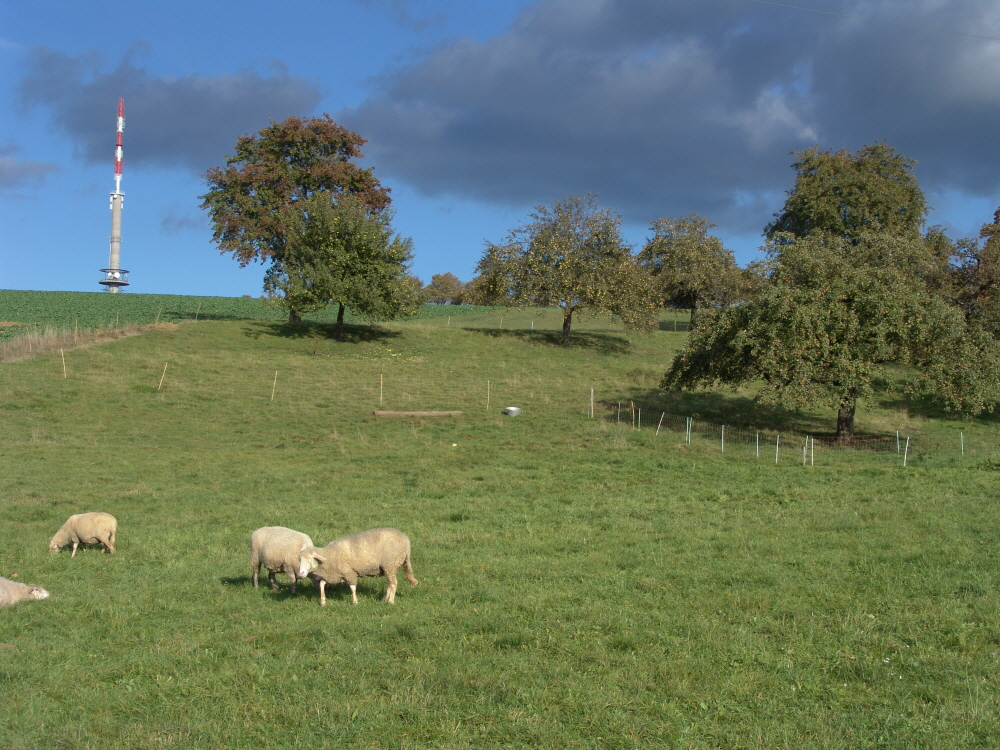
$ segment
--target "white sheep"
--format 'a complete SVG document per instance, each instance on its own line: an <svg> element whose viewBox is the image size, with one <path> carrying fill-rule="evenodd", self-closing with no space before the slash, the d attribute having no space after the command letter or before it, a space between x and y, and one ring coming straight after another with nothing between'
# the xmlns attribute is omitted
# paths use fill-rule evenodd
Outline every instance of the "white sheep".
<svg viewBox="0 0 1000 750"><path fill-rule="evenodd" d="M397 584L396 571L404 565L406 578L412 587L419 583L414 577L410 557L410 541L406 535L394 528L377 528L335 540L320 549L312 546L302 549L299 558L298 577L309 576L319 581L321 607L326 605L325 586L343 582L349 585L353 603L357 604L356 589L358 577L375 577L383 575L387 578L387 588L383 600L393 605Z"/></svg>
<svg viewBox="0 0 1000 750"><path fill-rule="evenodd" d="M0 577L0 606L6 606L15 604L22 601L47 599L50 595L49 592L42 588L36 585L24 584Z"/></svg>
<svg viewBox="0 0 1000 750"><path fill-rule="evenodd" d="M296 574L299 568L299 554L304 548L313 546L311 538L307 535L289 528L277 526L259 528L252 533L250 540L250 561L254 589L258 587L258 577L261 566L268 570L271 589L279 588L274 576L278 572L284 572L289 576L291 584L290 589L293 595L296 591ZM304 574L297 578L305 578Z"/></svg>
<svg viewBox="0 0 1000 750"><path fill-rule="evenodd" d="M70 557L74 557L79 544L95 544L99 543L103 545L103 551L113 554L117 525L117 521L111 514L100 512L91 512L69 516L67 520L51 539L49 545L50 552L58 553L60 549L68 544L72 543L72 553Z"/></svg>

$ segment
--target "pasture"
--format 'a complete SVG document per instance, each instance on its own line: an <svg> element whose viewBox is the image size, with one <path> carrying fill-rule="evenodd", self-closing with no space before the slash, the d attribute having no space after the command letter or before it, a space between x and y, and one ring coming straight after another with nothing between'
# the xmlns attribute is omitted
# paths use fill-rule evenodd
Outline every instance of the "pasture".
<svg viewBox="0 0 1000 750"><path fill-rule="evenodd" d="M806 432L832 426L832 413L757 409L743 392L664 397L654 387L684 335L667 315L657 334L630 337L601 319L574 326L574 346L557 348L558 312L529 310L500 314L472 310L450 320L440 316L378 326L350 326L342 344L322 322L290 327L276 320L213 319L66 352L66 378L58 351L0 366L0 575L47 588L52 598L0 610L0 745L13 748L278 747L425 748L540 747L627 748L989 748L999 746L1000 598L996 419L958 422L925 403L890 397L859 409L859 429L920 433L950 446L962 430L968 453L925 453L904 469L894 456L836 451L805 467L791 454L779 463L739 452L616 421L620 400L722 422ZM411 536L418 588L401 583L394 608L381 603L385 579L362 579L355 608L345 588L334 588L324 609L309 581L291 598L283 575L280 590L252 589L246 549L251 530L281 524L306 532L319 544L368 527L395 526ZM86 510L110 511L120 522L116 553L48 554L47 541L67 516ZM375 418L382 409L462 409L462 417L431 420ZM599 404L594 420L586 417L591 387ZM525 409L516 419L499 414L509 404Z"/></svg>

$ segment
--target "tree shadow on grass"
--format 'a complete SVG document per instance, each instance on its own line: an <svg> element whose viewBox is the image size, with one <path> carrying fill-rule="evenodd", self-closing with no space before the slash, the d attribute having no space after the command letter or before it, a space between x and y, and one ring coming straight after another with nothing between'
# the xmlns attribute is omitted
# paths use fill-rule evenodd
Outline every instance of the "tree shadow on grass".
<svg viewBox="0 0 1000 750"><path fill-rule="evenodd" d="M943 401L927 395L913 396L900 392L894 392L872 400L873 405L885 410L898 410L907 412L911 417L919 417L944 421L964 421L965 419L961 412L947 409ZM996 411L991 413L985 411L973 418L973 421L983 424L1000 424L1000 412Z"/></svg>
<svg viewBox="0 0 1000 750"><path fill-rule="evenodd" d="M585 349L601 354L627 354L631 352L631 342L626 338L618 335L583 331L571 333L567 349ZM542 331L526 329L468 328L462 329L482 334L487 337L516 339L538 345L562 347L561 331Z"/></svg>
<svg viewBox="0 0 1000 750"><path fill-rule="evenodd" d="M244 329L244 335L251 338L258 339L265 335L291 339L314 340L336 340L336 324L305 321L300 323L276 322L256 322L249 325ZM343 340L337 343L355 344L392 339L401 336L400 332L391 330L375 325L345 324L343 330Z"/></svg>
<svg viewBox="0 0 1000 750"><path fill-rule="evenodd" d="M648 424L647 419L655 424L662 413L685 417L730 427L779 433L792 431L816 436L833 435L836 425L836 413L831 409L828 415L799 412L778 406L759 403L749 396L717 391L662 391L655 388L649 389L634 388L623 392L622 407L624 414L627 407L631 419L631 403L644 411L643 424ZM612 403L605 401L606 413L613 419L617 418L618 401Z"/></svg>

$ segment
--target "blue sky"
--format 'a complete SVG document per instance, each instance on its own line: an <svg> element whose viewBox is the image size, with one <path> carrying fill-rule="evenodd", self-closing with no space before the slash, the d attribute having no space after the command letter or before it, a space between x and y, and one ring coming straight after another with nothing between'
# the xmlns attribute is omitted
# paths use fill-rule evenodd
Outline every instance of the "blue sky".
<svg viewBox="0 0 1000 750"><path fill-rule="evenodd" d="M131 271L132 292L259 296L263 266L240 267L212 245L209 223L198 207L204 169L221 164L237 136L292 114L306 116L326 112L367 139L365 162L393 192L396 230L415 239L414 271L425 280L448 270L468 280L487 240L498 241L537 204L588 191L624 215L628 239L640 245L652 220L697 211L719 225L717 231L743 264L755 258L760 234L793 182L790 152L810 146L851 149L882 140L918 160L917 175L933 208L929 223L943 224L954 238L974 234L1000 204L1000 40L1000 17L1000 5L978 0L801 0L790 4L825 14L749 0L511 0L507 2L375 0L222 3L0 2L0 288L96 291L107 260L117 97L126 97L122 265Z"/></svg>

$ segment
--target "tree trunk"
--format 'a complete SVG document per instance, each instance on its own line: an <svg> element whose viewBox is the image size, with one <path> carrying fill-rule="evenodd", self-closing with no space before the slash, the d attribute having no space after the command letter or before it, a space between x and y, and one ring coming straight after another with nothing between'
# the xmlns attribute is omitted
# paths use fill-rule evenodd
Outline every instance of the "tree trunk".
<svg viewBox="0 0 1000 750"><path fill-rule="evenodd" d="M302 320L300 315L297 311L293 309L289 309L289 314L288 323L301 323Z"/></svg>
<svg viewBox="0 0 1000 750"><path fill-rule="evenodd" d="M836 437L838 443L849 444L853 441L854 433L854 424L856 409L856 389L852 388L840 405L838 411Z"/></svg>
<svg viewBox="0 0 1000 750"><path fill-rule="evenodd" d="M345 306L343 303L339 303L339 307L336 326L335 338L338 342L343 340L343 329L345 310Z"/></svg>
<svg viewBox="0 0 1000 750"><path fill-rule="evenodd" d="M573 311L568 307L564 312L564 317L562 331L561 345L569 345L569 340L571 327L571 323Z"/></svg>
<svg viewBox="0 0 1000 750"><path fill-rule="evenodd" d="M693 305L690 309L689 327L689 331L693 331L696 327L697 315L697 307Z"/></svg>

